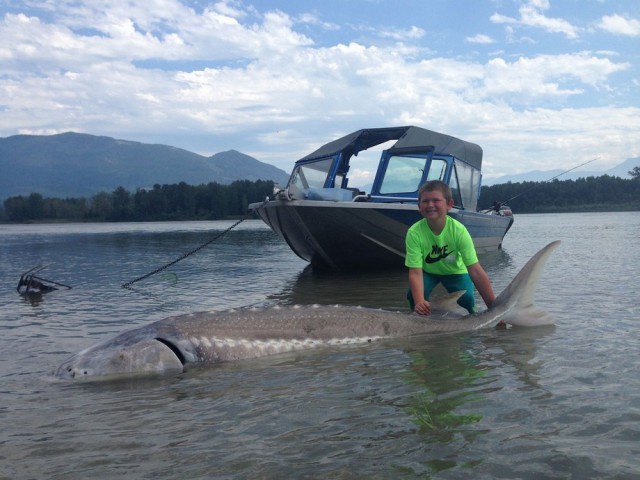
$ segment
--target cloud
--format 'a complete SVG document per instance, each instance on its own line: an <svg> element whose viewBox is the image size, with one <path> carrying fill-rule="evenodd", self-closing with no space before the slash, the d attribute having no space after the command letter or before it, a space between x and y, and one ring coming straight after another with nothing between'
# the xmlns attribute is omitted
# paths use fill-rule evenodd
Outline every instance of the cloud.
<svg viewBox="0 0 640 480"><path fill-rule="evenodd" d="M615 35L620 35L634 37L640 36L640 20L629 18L616 14L609 16L603 16L599 24L599 28Z"/></svg>
<svg viewBox="0 0 640 480"><path fill-rule="evenodd" d="M490 37L486 35L482 34L477 34L477 35L470 37L466 37L465 40L470 43L485 44L491 44L496 42Z"/></svg>
<svg viewBox="0 0 640 480"><path fill-rule="evenodd" d="M312 40L294 31L290 17L278 11L267 12L259 18L260 23L242 24L239 19L251 12L243 15L224 4L225 9L219 4L205 8L200 14L173 1L160 2L162 7L156 10L143 7L120 8L120 2L113 2L117 8L101 10L99 2L84 1L85 7L79 12L74 5L55 23L48 23L37 17L31 17L24 14L7 14L0 26L1 38L12 39L3 48L2 55L16 61L31 61L43 65L49 64L51 59L62 63L66 66L111 60L163 59L169 61L201 60L214 61L242 58L254 58L264 55L282 53L289 49L312 44ZM84 25L92 25L89 30Z"/></svg>
<svg viewBox="0 0 640 480"><path fill-rule="evenodd" d="M523 26L535 28L540 28L548 32L564 34L567 38L574 39L578 37L579 30L569 22L560 18L547 17L542 12L551 8L548 0L529 0L521 4L519 10L520 18L514 18L496 13L489 18L493 23Z"/></svg>
<svg viewBox="0 0 640 480"><path fill-rule="evenodd" d="M380 37L385 38L389 38L400 41L415 40L424 37L425 31L421 28L413 26L407 30L395 29L389 30L385 30L378 32Z"/></svg>
<svg viewBox="0 0 640 480"><path fill-rule="evenodd" d="M297 17L296 21L302 24L307 24L317 26L319 26L323 29L329 31L336 31L340 29L340 27L338 24L321 20L320 16L314 13L306 12Z"/></svg>
<svg viewBox="0 0 640 480"><path fill-rule="evenodd" d="M514 62L508 62L500 58L492 59L487 63L484 77L484 93L491 98L504 98L518 93L518 98L512 98L510 102L515 105L524 103L528 100L539 102L546 97L551 98L564 97L582 94L587 85L595 88L608 89L607 80L612 74L626 70L631 66L625 63L614 63L610 59L598 57L585 53L558 55L540 55L533 57L523 57ZM569 85L563 88L563 84Z"/></svg>

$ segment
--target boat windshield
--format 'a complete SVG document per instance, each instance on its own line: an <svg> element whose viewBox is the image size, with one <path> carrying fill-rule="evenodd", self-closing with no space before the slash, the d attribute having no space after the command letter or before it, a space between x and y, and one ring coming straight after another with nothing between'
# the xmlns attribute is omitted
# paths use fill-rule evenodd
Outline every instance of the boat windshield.
<svg viewBox="0 0 640 480"><path fill-rule="evenodd" d="M419 188L423 173L425 162L424 158L404 156L394 156L389 158L384 177L380 189L380 194L390 194L408 192L416 192Z"/></svg>
<svg viewBox="0 0 640 480"><path fill-rule="evenodd" d="M427 160L423 157L401 156L390 156L388 163L380 189L380 194L385 195L403 193L417 193L420 186L423 181L425 165ZM433 158L430 165L426 180L444 180L447 169L447 161L442 159Z"/></svg>
<svg viewBox="0 0 640 480"><path fill-rule="evenodd" d="M289 193L296 198L303 198L303 192L311 188L323 188L334 159L335 158L332 157L310 163L297 166L293 171L288 184Z"/></svg>

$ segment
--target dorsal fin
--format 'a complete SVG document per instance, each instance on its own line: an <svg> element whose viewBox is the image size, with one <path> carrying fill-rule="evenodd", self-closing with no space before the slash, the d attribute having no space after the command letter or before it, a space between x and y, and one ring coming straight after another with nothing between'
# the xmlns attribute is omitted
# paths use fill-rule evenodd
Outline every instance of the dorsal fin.
<svg viewBox="0 0 640 480"><path fill-rule="evenodd" d="M458 299L466 293L464 290L451 293L435 296L430 301L432 312L450 312L462 315L468 313L457 302Z"/></svg>

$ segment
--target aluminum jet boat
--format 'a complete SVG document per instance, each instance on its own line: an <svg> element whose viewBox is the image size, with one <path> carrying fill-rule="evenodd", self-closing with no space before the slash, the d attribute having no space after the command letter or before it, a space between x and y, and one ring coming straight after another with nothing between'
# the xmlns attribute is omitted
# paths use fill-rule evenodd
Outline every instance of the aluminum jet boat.
<svg viewBox="0 0 640 480"><path fill-rule="evenodd" d="M274 187L274 194L264 202L254 203L248 206L302 258L319 270L341 270L399 268L404 265L405 237L408 228L421 218L417 205L418 188L426 181L437 179L449 184L454 195L455 204L449 215L463 223L469 231L479 253L501 248L503 239L514 220L510 209L503 204L481 212L477 209L482 177L481 171L483 151L479 145L444 134L414 126L362 129L328 143L296 162L285 188ZM381 154L374 180L368 192L350 186L350 162L360 152L382 144L390 144Z"/></svg>

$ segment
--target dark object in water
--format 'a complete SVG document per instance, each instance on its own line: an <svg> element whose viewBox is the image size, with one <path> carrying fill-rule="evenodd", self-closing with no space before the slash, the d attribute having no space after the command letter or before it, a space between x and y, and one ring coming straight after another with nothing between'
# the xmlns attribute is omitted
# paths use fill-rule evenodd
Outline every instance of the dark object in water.
<svg viewBox="0 0 640 480"><path fill-rule="evenodd" d="M17 292L22 295L34 293L47 293L56 290L60 287L67 289L71 289L72 287L61 283L39 277L35 274L47 267L49 265L39 265L27 271L21 275L17 288Z"/></svg>

